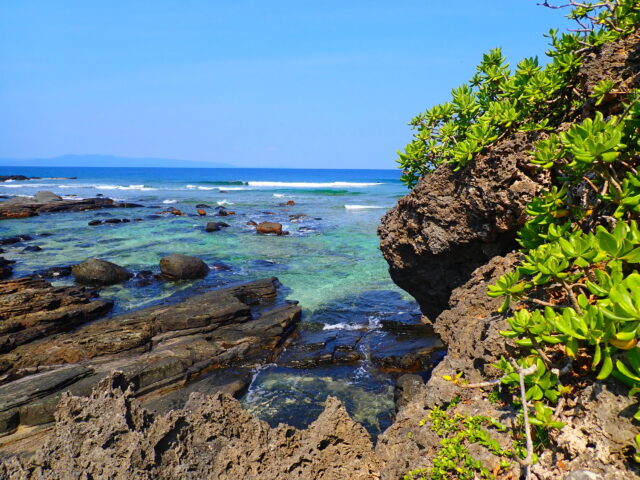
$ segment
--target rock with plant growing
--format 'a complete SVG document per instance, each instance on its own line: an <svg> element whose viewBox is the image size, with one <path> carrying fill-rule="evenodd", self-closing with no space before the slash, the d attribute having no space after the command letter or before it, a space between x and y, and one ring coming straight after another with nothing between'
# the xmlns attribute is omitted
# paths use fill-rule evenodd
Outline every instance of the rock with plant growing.
<svg viewBox="0 0 640 480"><path fill-rule="evenodd" d="M640 186L638 149L640 145L640 83L637 79L640 5L633 1L571 2L564 6L545 1L547 8L566 8L579 27L567 33L550 32L549 62L543 67L537 59L524 59L512 72L499 50L486 54L470 82L452 91L452 101L431 108L411 121L415 139L398 155L404 182L414 190L387 215L380 230L383 252L401 286L415 289L425 315L443 332L452 320L448 310L439 315L443 299L423 293L405 277L437 266L436 272L427 274L427 287L446 277L443 259L465 249L477 252L481 263L517 248L519 259L506 273L482 278L490 298L496 299L496 311L468 308L457 319L487 333L479 336L475 358L458 348L455 336L448 337L449 359L439 365L427 386L443 393L443 381L457 389L464 400L482 406L482 399L492 397L513 414L511 433L524 478L561 478L575 470L591 471L596 478L640 478L640 401L640 332ZM506 229L495 226L504 220L504 210L493 209L497 219L492 225L487 219L494 204L479 213L466 210L465 223L480 226L478 233L436 245L434 232L444 227L444 220L434 217L434 200L440 193L438 180L444 173L453 181L454 200L468 201L478 166L518 136L526 143L515 162L507 157L504 162L538 183ZM507 478L501 469L490 471L469 454L470 446L451 452L451 442L442 442L442 449L428 466L409 470L406 479L467 478ZM504 182L500 172L485 173L486 197L517 188L521 181L515 174L513 183ZM495 338L487 332L498 332L506 341L500 358L484 353ZM435 415L452 400L450 392L427 412L423 422L432 429ZM394 224L409 217L416 221L414 238L400 235ZM476 264L439 294L444 298L469 279L479 282L471 273ZM485 437L476 434L471 444L483 444ZM449 304L455 312L460 301ZM443 455L448 463L443 471Z"/></svg>

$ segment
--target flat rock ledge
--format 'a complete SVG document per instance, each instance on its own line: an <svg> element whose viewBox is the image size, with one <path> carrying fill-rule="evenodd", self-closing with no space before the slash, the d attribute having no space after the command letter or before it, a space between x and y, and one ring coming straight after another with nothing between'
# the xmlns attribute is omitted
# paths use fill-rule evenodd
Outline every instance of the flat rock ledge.
<svg viewBox="0 0 640 480"><path fill-rule="evenodd" d="M271 362L276 358L300 317L301 308L294 302L278 304L276 300L278 282L276 278L269 278L196 295L178 303L153 306L129 313L77 325L92 320L97 311L110 308L109 303L92 297L85 289L74 287L54 288L44 280L26 279L0 282L0 315L5 315L4 350L0 355L0 451L2 455L23 449L20 442L41 428L50 428L58 402L66 394L86 396L112 371L120 371L129 384L132 393L154 411L166 411L184 406L189 393L201 391L237 394L246 388L251 378L250 369ZM60 306L66 294L75 295L79 301Z"/></svg>
<svg viewBox="0 0 640 480"><path fill-rule="evenodd" d="M5 219L9 219L26 218L35 216L45 213L72 212L76 211L95 210L107 208L134 208L142 206L140 205L131 203L117 202L111 199L102 197L77 200L66 200L56 196L37 196L32 198L18 197L0 203L0 220Z"/></svg>

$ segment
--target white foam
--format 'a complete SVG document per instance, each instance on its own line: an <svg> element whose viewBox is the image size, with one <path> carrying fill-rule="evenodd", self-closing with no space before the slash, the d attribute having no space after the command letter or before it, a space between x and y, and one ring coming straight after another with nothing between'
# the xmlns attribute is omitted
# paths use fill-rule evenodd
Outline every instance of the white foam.
<svg viewBox="0 0 640 480"><path fill-rule="evenodd" d="M177 203L177 200L173 199L167 199L162 202L164 204L173 204Z"/></svg>
<svg viewBox="0 0 640 480"><path fill-rule="evenodd" d="M275 193L274 192L273 197L278 198L284 198L287 196L284 194Z"/></svg>
<svg viewBox="0 0 640 480"><path fill-rule="evenodd" d="M24 188L22 187L33 188L53 187L56 185L54 184L29 184L25 183L19 184L13 184L9 185L5 184L8 182L2 182L1 184L0 182L0 187L9 188Z"/></svg>
<svg viewBox="0 0 640 480"><path fill-rule="evenodd" d="M325 324L322 330L362 330L367 328L369 326L362 324L350 324L340 322L342 323L332 324L331 325Z"/></svg>
<svg viewBox="0 0 640 480"><path fill-rule="evenodd" d="M381 183L346 182L281 182L259 181L249 181L247 185L257 187L268 187L291 188L326 188L349 187L367 187L381 185Z"/></svg>
<svg viewBox="0 0 640 480"><path fill-rule="evenodd" d="M240 191L251 190L251 189L244 187L226 187L220 186L222 187L217 187L218 190L223 191Z"/></svg>
<svg viewBox="0 0 640 480"><path fill-rule="evenodd" d="M216 201L217 205L222 206L227 205L231 205L235 204L233 202L229 202L225 199L226 200Z"/></svg>
<svg viewBox="0 0 640 480"><path fill-rule="evenodd" d="M344 205L344 208L350 210L374 209L382 209L387 207L382 206L362 205Z"/></svg>
<svg viewBox="0 0 640 480"><path fill-rule="evenodd" d="M158 190L155 188L147 187L144 185L130 185L126 186L116 185L95 185L94 188L101 190L130 190L147 191Z"/></svg>

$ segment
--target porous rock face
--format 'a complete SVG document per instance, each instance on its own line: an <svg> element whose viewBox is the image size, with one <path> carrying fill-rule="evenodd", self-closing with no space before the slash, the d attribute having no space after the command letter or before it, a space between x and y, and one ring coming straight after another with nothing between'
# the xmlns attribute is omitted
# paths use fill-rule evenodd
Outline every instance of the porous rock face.
<svg viewBox="0 0 640 480"><path fill-rule="evenodd" d="M546 174L538 174L526 165L526 151L531 150L536 135L519 133L491 147L461 171L454 172L450 165L441 165L432 173L420 180L416 187L383 217L378 233L381 239L381 250L388 263L391 276L395 283L415 297L425 314L433 320L445 308L452 290L466 282L472 272L495 256L505 254L514 247L515 234L524 221L524 207L547 182Z"/></svg>
<svg viewBox="0 0 640 480"><path fill-rule="evenodd" d="M503 315L496 313L502 299L486 296L487 288L501 275L512 268L518 257L518 253L511 253L503 257L496 257L472 273L470 280L452 292L449 309L442 312L434 322L434 327L448 347L447 356L433 371L428 383L418 386L412 385L412 398L401 407L392 426L378 438L376 453L383 466L382 474L385 479L395 478L411 469L431 467L434 455L441 449L440 440L429 428L429 421L422 427L416 426L433 407L446 405L458 396L461 400L452 413L487 416L517 430L521 428L516 420L517 413L507 405L499 407L487 401L486 395L478 389L461 388L442 378L464 372L464 380L479 382L499 377L500 373L490 365L501 356L513 357L515 353L512 346L498 333L507 326ZM640 479L640 470L630 457L635 436L640 433L640 429L631 417L637 408L635 400L628 397L626 389L615 382L591 384L585 386L568 376L561 379L565 385L571 386L574 393L571 399L561 403L557 411L557 419L566 424L563 429L550 432L553 448L547 449L533 469L539 480L563 479L569 472L582 470L595 473L599 480ZM500 459L483 449L470 452L491 470L499 464ZM491 434L504 448L512 448L511 440L492 430ZM514 478L519 478L519 467L513 463Z"/></svg>
<svg viewBox="0 0 640 480"><path fill-rule="evenodd" d="M56 425L43 448L28 462L13 458L0 465L0 478L43 480L70 478L155 480L160 479L226 480L251 479L269 480L299 478L326 480L358 479L365 480L380 478L380 466L373 452L373 446L365 429L350 419L340 401L329 397L324 413L304 431L284 425L273 428L246 412L236 400L219 393L209 398L193 393L184 410L175 410L163 415L154 415L144 410L134 398L123 374L115 373L102 381L98 389L88 398L64 396L56 414Z"/></svg>

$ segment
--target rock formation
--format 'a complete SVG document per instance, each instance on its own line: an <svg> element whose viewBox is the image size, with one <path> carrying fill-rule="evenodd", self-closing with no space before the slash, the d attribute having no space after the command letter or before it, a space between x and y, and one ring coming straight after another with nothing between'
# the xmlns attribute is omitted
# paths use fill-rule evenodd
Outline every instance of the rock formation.
<svg viewBox="0 0 640 480"><path fill-rule="evenodd" d="M129 208L140 207L140 205L128 203L116 203L114 200L106 198L93 198L78 200L65 200L58 196L50 192L38 192L35 197L16 197L0 203L0 219L25 218L35 216L44 213L50 213L74 211L93 210L108 208Z"/></svg>
<svg viewBox="0 0 640 480"><path fill-rule="evenodd" d="M300 317L300 308L295 303L275 304L277 279L271 278L196 295L178 303L156 306L83 325L70 332L71 327L91 319L111 307L110 303L95 299L76 287L52 287L45 281L28 279L0 282L1 315L3 320L3 352L0 357L3 375L0 379L0 435L12 434L19 426L33 426L51 423L58 400L64 392L85 396L111 371L120 370L131 383L136 396L142 397L158 410L167 410L170 405L183 404L188 392L181 396L170 392L187 385L186 392L199 390L197 382L207 382L208 392L222 390L232 394L241 391L248 385L247 368L272 362ZM79 296L77 302L55 308L62 300ZM228 367L223 377L210 378L210 374ZM259 314L251 311L253 305L261 305ZM165 403L163 395L170 395Z"/></svg>

